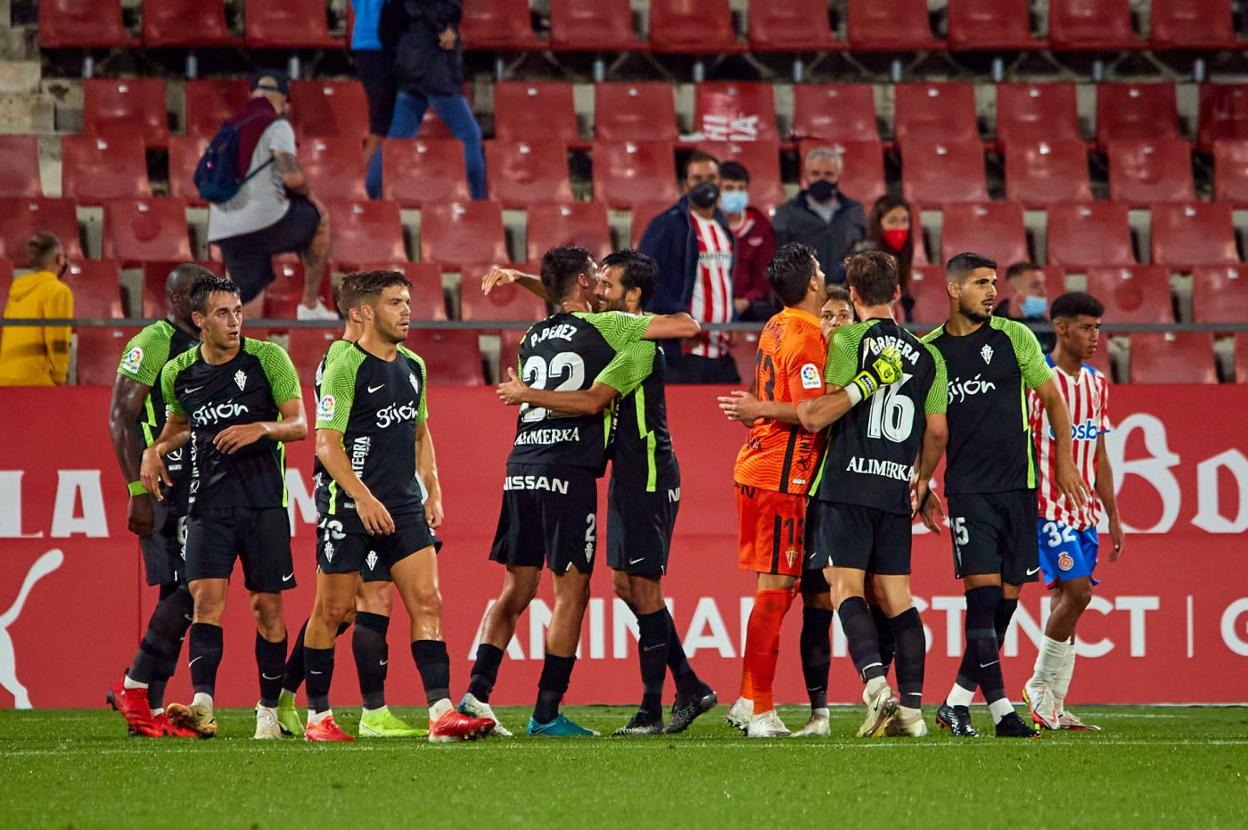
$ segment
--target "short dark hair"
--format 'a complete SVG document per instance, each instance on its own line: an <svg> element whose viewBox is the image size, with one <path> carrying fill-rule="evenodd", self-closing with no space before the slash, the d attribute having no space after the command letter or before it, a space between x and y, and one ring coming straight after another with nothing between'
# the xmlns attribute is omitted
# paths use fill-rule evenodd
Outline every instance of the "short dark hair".
<svg viewBox="0 0 1248 830"><path fill-rule="evenodd" d="M659 272L659 266L653 258L630 248L612 252L602 260L601 266L605 268L619 267L622 269L620 277L621 283L625 291L640 289L640 302L643 306L651 297Z"/></svg>
<svg viewBox="0 0 1248 830"><path fill-rule="evenodd" d="M411 283L401 272L389 270L354 272L345 275L339 290L338 304L340 313L345 317L346 311L374 300L387 288L394 286L410 287Z"/></svg>
<svg viewBox="0 0 1248 830"><path fill-rule="evenodd" d="M1104 305L1092 295L1085 292L1069 292L1061 295L1054 300L1050 308L1050 319L1055 320L1062 318L1072 318L1080 316L1086 316L1101 318L1104 314Z"/></svg>
<svg viewBox="0 0 1248 830"><path fill-rule="evenodd" d="M26 248L28 264L31 268L42 268L50 264L51 257L62 247L58 238L50 233L39 231L32 234L26 242Z"/></svg>
<svg viewBox="0 0 1248 830"><path fill-rule="evenodd" d="M686 177L690 166L695 163L702 162L710 162L715 164L719 168L720 163L718 158L706 152L698 150L694 150L688 158L682 172L682 177Z"/></svg>
<svg viewBox="0 0 1248 830"><path fill-rule="evenodd" d="M875 250L871 250L852 255L845 260L846 283L856 292L864 306L876 306L885 305L891 302L899 284L897 260L891 253Z"/></svg>
<svg viewBox="0 0 1248 830"><path fill-rule="evenodd" d="M963 252L954 256L947 261L945 268L946 280L959 280L964 278L975 270L981 268L997 269L997 263L984 255L972 252Z"/></svg>
<svg viewBox="0 0 1248 830"><path fill-rule="evenodd" d="M843 302L852 306L851 298L847 289L838 285L828 286L825 303L829 301Z"/></svg>
<svg viewBox="0 0 1248 830"><path fill-rule="evenodd" d="M719 172L721 180L742 181L748 184L750 180L750 175L748 169L740 163L735 161L726 161L719 165Z"/></svg>
<svg viewBox="0 0 1248 830"><path fill-rule="evenodd" d="M1005 278L1008 280L1021 275L1027 272L1037 270L1042 270L1041 266L1029 261L1020 261L1010 265L1006 271Z"/></svg>
<svg viewBox="0 0 1248 830"><path fill-rule="evenodd" d="M240 287L231 279L211 275L198 278L191 289L191 306L193 310L203 314L207 312L208 298L214 293L223 292L241 296Z"/></svg>
<svg viewBox="0 0 1248 830"><path fill-rule="evenodd" d="M767 268L767 281L785 306L792 306L802 301L806 294L809 281L815 274L819 265L815 251L811 246L798 242L789 242L779 248Z"/></svg>
<svg viewBox="0 0 1248 830"><path fill-rule="evenodd" d="M559 246L550 249L543 255L540 266L540 280L552 301L558 303L566 299L578 275L585 273L592 262L592 257L586 248L575 246Z"/></svg>

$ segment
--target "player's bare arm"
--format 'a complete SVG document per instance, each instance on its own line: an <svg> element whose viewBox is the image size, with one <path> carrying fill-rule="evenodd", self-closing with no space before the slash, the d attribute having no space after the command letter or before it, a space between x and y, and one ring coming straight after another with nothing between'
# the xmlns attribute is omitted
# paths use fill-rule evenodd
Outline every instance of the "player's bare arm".
<svg viewBox="0 0 1248 830"><path fill-rule="evenodd" d="M430 528L436 530L444 522L444 512L433 439L427 422L421 422L416 429L416 447L417 469L427 492L425 507L426 518Z"/></svg>
<svg viewBox="0 0 1248 830"><path fill-rule="evenodd" d="M802 426L795 404L785 402L765 401L759 400L753 393L742 390L735 390L726 396L721 396L717 399L719 407L730 421L739 421L749 428L757 419L772 419L791 425Z"/></svg>
<svg viewBox="0 0 1248 830"><path fill-rule="evenodd" d="M515 269L503 268L495 266L482 277L482 293L488 296L495 287L503 285L516 284L547 302L551 302L551 298L538 277Z"/></svg>
<svg viewBox="0 0 1248 830"><path fill-rule="evenodd" d="M938 535L943 524L944 514L943 507L937 494L930 489L931 478L947 446L948 440L948 429L947 418L944 413L928 413L926 417L926 426L922 445L919 456L915 488L916 506L925 526Z"/></svg>
<svg viewBox="0 0 1248 830"><path fill-rule="evenodd" d="M643 339L653 340L683 339L695 336L701 329L700 323L693 319L686 311L673 314L663 315L655 315L651 319L648 327L643 335Z"/></svg>
<svg viewBox="0 0 1248 830"><path fill-rule="evenodd" d="M1113 469L1107 452L1104 436L1099 436L1096 451L1096 493L1105 509L1108 526L1114 549L1111 555L1111 562L1116 562L1125 550L1125 540L1115 495Z"/></svg>
<svg viewBox="0 0 1248 830"><path fill-rule="evenodd" d="M854 405L845 389L832 386L824 395L799 402L795 408L799 424L809 432L818 432L830 425L847 413Z"/></svg>
<svg viewBox="0 0 1248 830"><path fill-rule="evenodd" d="M1056 444L1055 473L1056 484L1060 492L1076 507L1084 506L1089 497L1089 492L1074 462L1073 455L1072 427L1068 410L1064 400L1055 382L1051 378L1035 390L1045 409L1054 435Z"/></svg>
<svg viewBox="0 0 1248 830"><path fill-rule="evenodd" d="M164 457L171 452L184 446L191 435L189 420L183 415L170 412L160 435L142 454L140 468L140 479L145 489L159 501L163 501L160 484L172 485L172 480L164 463Z"/></svg>
<svg viewBox="0 0 1248 830"><path fill-rule="evenodd" d="M374 535L386 535L394 532L395 524L388 511L356 474L343 448L341 430L317 429L316 434L316 456L329 474L355 504L357 514L368 533Z"/></svg>
<svg viewBox="0 0 1248 830"><path fill-rule="evenodd" d="M121 472L128 483L140 480L140 471L143 451L134 425L142 413L151 387L118 373L114 381L109 413L109 425L110 437ZM146 494L130 495L128 511L128 530L144 539L153 533L153 505Z"/></svg>
<svg viewBox="0 0 1248 830"><path fill-rule="evenodd" d="M301 397L295 397L279 405L282 420L257 422L233 425L221 431L214 439L214 446L221 452L230 454L265 437L278 442L286 443L306 439L308 431L305 408Z"/></svg>
<svg viewBox="0 0 1248 830"><path fill-rule="evenodd" d="M528 404L572 415L592 415L603 411L620 392L606 383L595 383L589 390L560 392L536 389L525 384L512 368L508 368L508 379L498 385L497 392L500 399L508 405Z"/></svg>
<svg viewBox="0 0 1248 830"><path fill-rule="evenodd" d="M311 197L310 188L305 175L301 169L294 154L274 151L274 165L281 175L283 183L287 190L305 197Z"/></svg>

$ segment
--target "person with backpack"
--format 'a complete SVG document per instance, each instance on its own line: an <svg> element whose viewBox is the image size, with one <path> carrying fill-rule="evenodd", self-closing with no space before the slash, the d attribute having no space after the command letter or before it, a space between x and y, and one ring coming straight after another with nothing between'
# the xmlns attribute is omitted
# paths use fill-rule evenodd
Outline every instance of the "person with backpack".
<svg viewBox="0 0 1248 830"><path fill-rule="evenodd" d="M270 259L279 253L293 252L300 255L304 269L303 297L297 309L297 319L336 319L338 315L325 307L318 294L327 266L330 242L328 211L313 195L297 160L295 136L287 117L290 80L281 72L264 69L252 76L252 97L243 111L223 125L209 146L196 171L195 182L202 197L209 201L209 242L219 247L229 275L239 286L247 317L263 317L263 291L275 278Z"/></svg>

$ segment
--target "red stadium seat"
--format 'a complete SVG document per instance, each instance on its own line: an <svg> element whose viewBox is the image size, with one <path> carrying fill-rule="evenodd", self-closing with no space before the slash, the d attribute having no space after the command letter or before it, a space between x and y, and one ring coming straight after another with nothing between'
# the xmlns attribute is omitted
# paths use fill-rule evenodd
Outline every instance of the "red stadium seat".
<svg viewBox="0 0 1248 830"><path fill-rule="evenodd" d="M730 53L744 51L744 47L737 38L732 18L729 0L651 0L649 7L649 30L652 50L659 53L698 54Z"/></svg>
<svg viewBox="0 0 1248 830"><path fill-rule="evenodd" d="M123 318L119 263L111 260L82 260L71 263L62 278L63 282L70 287L74 297L74 318Z"/></svg>
<svg viewBox="0 0 1248 830"><path fill-rule="evenodd" d="M340 337L341 331L336 328L316 329L291 329L288 333L288 344L286 350L297 372L302 386L314 387L316 371L330 345ZM269 314L266 307L266 316Z"/></svg>
<svg viewBox="0 0 1248 830"><path fill-rule="evenodd" d="M494 132L496 138L509 140L578 142L580 138L573 102L572 84L560 82L500 82L494 85Z"/></svg>
<svg viewBox="0 0 1248 830"><path fill-rule="evenodd" d="M472 277L465 280L461 303L461 316L464 321L484 322L529 320L537 321L548 315L545 302L517 284L497 286L486 296L479 289L480 277L488 269L489 265L468 269Z"/></svg>
<svg viewBox="0 0 1248 830"><path fill-rule="evenodd" d="M343 38L331 35L328 26L328 7L324 0L266 0L245 4L245 37L247 47L251 49L269 48L284 49L343 49L345 45Z"/></svg>
<svg viewBox="0 0 1248 830"><path fill-rule="evenodd" d="M87 79L83 81L83 114L84 132L91 135L123 135L129 139L140 138L149 147L165 147L170 136L166 108L166 89L164 80L155 78L121 78L117 79Z"/></svg>
<svg viewBox="0 0 1248 830"><path fill-rule="evenodd" d="M75 260L83 258L75 204L72 199L19 198L0 198L0 255L10 260L26 261L26 242L35 231L50 232L59 239L68 259Z"/></svg>
<svg viewBox="0 0 1248 830"><path fill-rule="evenodd" d="M509 260L502 219L502 207L498 202L482 201L430 204L422 207L420 221L420 260L442 263L449 270L456 270L462 266L484 263L504 263Z"/></svg>
<svg viewBox="0 0 1248 830"><path fill-rule="evenodd" d="M0 139L0 198L23 197L42 197L42 190L38 157L38 138L32 135L2 135Z"/></svg>
<svg viewBox="0 0 1248 830"><path fill-rule="evenodd" d="M385 201L356 201L352 202L335 202L328 204L331 234L331 254L335 261L350 265L381 260L403 261L407 259L399 207L397 203Z"/></svg>
<svg viewBox="0 0 1248 830"><path fill-rule="evenodd" d="M661 202L657 201L641 202L633 206L631 212L631 246L637 248L647 227L654 218L665 211L673 205L673 200Z"/></svg>
<svg viewBox="0 0 1248 830"><path fill-rule="evenodd" d="M104 257L129 263L150 260L192 260L189 242L186 217L186 202L175 198L152 199L116 199L104 204L103 247Z"/></svg>
<svg viewBox="0 0 1248 830"><path fill-rule="evenodd" d="M152 318L165 317L167 304L165 287L170 273L182 261L147 261L142 263L142 276L141 299L142 316ZM201 261L196 263L206 268L217 276L226 274L223 262ZM294 294L296 302L301 295L302 283L302 274L300 273L298 288ZM288 316L294 317L293 308Z"/></svg>
<svg viewBox="0 0 1248 830"><path fill-rule="evenodd" d="M431 105L425 112L418 130L418 136L426 140L431 139L453 138L453 134L437 114ZM474 102L474 86L470 81L464 84L464 95L471 108Z"/></svg>
<svg viewBox="0 0 1248 830"><path fill-rule="evenodd" d="M976 251L994 259L1003 268L1013 263L1030 259L1021 205L1011 202L986 202L981 204L948 205L943 208L941 258L944 262L959 252Z"/></svg>
<svg viewBox="0 0 1248 830"><path fill-rule="evenodd" d="M62 195L85 204L98 204L111 199L145 198L152 196L148 181L145 153L141 142L125 139L121 136L101 137L86 135L70 135L62 138Z"/></svg>
<svg viewBox="0 0 1248 830"><path fill-rule="evenodd" d="M762 141L728 142L700 142L696 148L714 156L721 162L734 161L744 166L751 176L749 190L751 203L764 211L770 211L785 201L780 172L780 146L775 140Z"/></svg>
<svg viewBox="0 0 1248 830"><path fill-rule="evenodd" d="M1235 336L1235 379L1237 383L1248 383L1248 334L1241 333Z"/></svg>
<svg viewBox="0 0 1248 830"><path fill-rule="evenodd" d="M169 169L168 194L174 197L185 199L189 204L202 207L208 203L201 199L193 179L196 168L211 139L207 137L195 135L172 135L168 149Z"/></svg>
<svg viewBox="0 0 1248 830"><path fill-rule="evenodd" d="M246 105L250 95L247 80L235 78L215 78L211 79L186 80L184 91L185 122L183 126L186 134L211 138L225 121L239 114Z"/></svg>
<svg viewBox="0 0 1248 830"><path fill-rule="evenodd" d="M469 197L466 178L463 144L451 139L386 139L383 148L383 197L406 207L419 207L423 202L466 201Z"/></svg>
<svg viewBox="0 0 1248 830"><path fill-rule="evenodd" d="M143 0L143 39L146 47L171 47L222 46L238 45L241 41L232 35L226 23L223 0Z"/></svg>
<svg viewBox="0 0 1248 830"><path fill-rule="evenodd" d="M810 138L839 141L879 141L873 86L868 84L794 84L793 89L793 117L792 132L794 137L800 139Z"/></svg>
<svg viewBox="0 0 1248 830"><path fill-rule="evenodd" d="M1219 140L1215 142L1213 151L1215 179L1215 197L1217 201L1230 203L1239 206L1248 205L1248 138L1238 140Z"/></svg>
<svg viewBox="0 0 1248 830"><path fill-rule="evenodd" d="M672 85L664 82L644 82L640 83L599 83L594 85L594 134L597 139L615 141L658 140L677 140L678 133Z"/></svg>
<svg viewBox="0 0 1248 830"><path fill-rule="evenodd" d="M1232 264L1239 262L1231 205L1223 203L1191 203L1187 204L1158 204L1151 208L1151 261L1184 268L1201 265Z"/></svg>
<svg viewBox="0 0 1248 830"><path fill-rule="evenodd" d="M908 83L895 85L896 114L895 119L895 136L899 144L910 141L941 142L949 144L980 141L974 99L974 85L967 83Z"/></svg>
<svg viewBox="0 0 1248 830"><path fill-rule="evenodd" d="M297 146L299 164L307 178L312 192L322 201L361 201L368 198L364 185L364 165L360 142L354 137L315 138L304 141Z"/></svg>
<svg viewBox="0 0 1248 830"><path fill-rule="evenodd" d="M405 344L425 360L428 371L428 378L430 386L480 386L484 384L483 367L477 332L468 330L449 330L411 329Z"/></svg>
<svg viewBox="0 0 1248 830"><path fill-rule="evenodd" d="M1048 16L1048 38L1052 51L1067 51L1126 50L1142 48L1143 44L1136 35L1133 28L1128 0L1050 0Z"/></svg>
<svg viewBox="0 0 1248 830"><path fill-rule="evenodd" d="M1104 147L1114 140L1180 138L1178 121L1175 86L1168 83L1123 84L1102 84L1097 86L1096 123L1097 143Z"/></svg>
<svg viewBox="0 0 1248 830"><path fill-rule="evenodd" d="M563 205L534 205L527 210L526 239L526 259L537 263L549 248L564 245L573 245L586 248L596 260L601 259L613 249L610 229L605 205L599 202L577 202Z"/></svg>
<svg viewBox="0 0 1248 830"><path fill-rule="evenodd" d="M1217 383L1213 334L1206 332L1155 332L1132 334L1130 340L1129 378L1131 383L1156 384L1170 384Z"/></svg>
<svg viewBox="0 0 1248 830"><path fill-rule="evenodd" d="M1248 322L1248 269L1235 265L1200 266L1193 269L1192 302L1193 320L1199 323Z"/></svg>
<svg viewBox="0 0 1248 830"><path fill-rule="evenodd" d="M546 44L534 35L530 18L529 3L525 0L471 0L463 5L460 32L465 50L535 50L544 48Z"/></svg>
<svg viewBox="0 0 1248 830"><path fill-rule="evenodd" d="M1111 199L1135 206L1145 207L1154 202L1181 202L1195 200L1191 158L1192 145L1181 139L1158 139L1154 140L1128 140L1111 142L1108 147L1109 163L1109 183Z"/></svg>
<svg viewBox="0 0 1248 830"><path fill-rule="evenodd" d="M674 148L671 142L661 141L627 142L597 141L592 146L594 197L613 208L627 208L643 202L665 201L670 204L678 198L675 176Z"/></svg>
<svg viewBox="0 0 1248 830"><path fill-rule="evenodd" d="M947 12L948 34L948 44L951 51L1018 50L1043 48L1045 44L1035 38L1031 31L1030 12L1027 0L949 0Z"/></svg>
<svg viewBox="0 0 1248 830"><path fill-rule="evenodd" d="M1153 49L1231 49L1239 45L1235 37L1232 4L1231 0L1153 0L1150 4L1150 44Z"/></svg>
<svg viewBox="0 0 1248 830"><path fill-rule="evenodd" d="M485 143L485 155L488 174L490 198L500 202L508 209L522 208L541 203L567 203L573 201L568 167L567 148L563 143L555 141L539 142L492 140Z"/></svg>
<svg viewBox="0 0 1248 830"><path fill-rule="evenodd" d="M748 36L751 52L827 51L838 48L842 45L831 30L826 0L786 0L786 2L750 2L748 10Z"/></svg>
<svg viewBox="0 0 1248 830"><path fill-rule="evenodd" d="M904 198L913 204L928 205L957 202L980 202L989 201L984 168L983 148L978 141L950 143L915 140L902 145L901 150Z"/></svg>
<svg viewBox="0 0 1248 830"><path fill-rule="evenodd" d="M112 386L115 380L121 353L126 344L138 333L138 329L117 329L93 327L76 329L75 335L77 343L76 374L76 383L80 386Z"/></svg>
<svg viewBox="0 0 1248 830"><path fill-rule="evenodd" d="M508 367L519 372L518 359L519 348L526 331L518 329L508 329L500 332L500 347L499 370L500 379L506 379Z"/></svg>
<svg viewBox="0 0 1248 830"><path fill-rule="evenodd" d="M1005 149L1006 197L1031 207L1066 202L1088 201L1092 199L1088 169L1086 145L1081 141L1069 139L1031 141L1015 140Z"/></svg>
<svg viewBox="0 0 1248 830"><path fill-rule="evenodd" d="M842 173L838 185L840 192L862 203L869 214L873 203L886 192L883 144L877 140L851 141L829 141L809 140L799 143L799 157L803 160L811 150L817 147L829 147L839 152L842 164ZM807 185L803 172L800 184L804 189Z"/></svg>
<svg viewBox="0 0 1248 830"><path fill-rule="evenodd" d="M292 81L290 87L290 120L299 140L314 138L352 137L361 141L368 132L368 114L367 101L361 84L357 81Z"/></svg>
<svg viewBox="0 0 1248 830"><path fill-rule="evenodd" d="M629 0L550 0L550 45L554 52L622 52L644 50L648 47L635 33Z"/></svg>
<svg viewBox="0 0 1248 830"><path fill-rule="evenodd" d="M860 51L901 51L942 49L944 44L935 38L932 32L926 0L848 0L847 17L848 40L851 48Z"/></svg>
<svg viewBox="0 0 1248 830"><path fill-rule="evenodd" d="M745 82L709 82L696 85L695 99L694 131L701 134L706 141L736 141L779 140L772 84Z"/></svg>
<svg viewBox="0 0 1248 830"><path fill-rule="evenodd" d="M138 40L129 36L124 27L120 0L43 0L37 4L38 12L39 43L42 48L108 48L134 46L138 44Z"/></svg>
<svg viewBox="0 0 1248 830"><path fill-rule="evenodd" d="M14 267L12 262L6 259L0 259L0 308L6 307L9 293L14 277Z"/></svg>
<svg viewBox="0 0 1248 830"><path fill-rule="evenodd" d="M1210 151L1217 140L1248 140L1248 84L1205 84L1200 87L1198 145L1202 152Z"/></svg>
<svg viewBox="0 0 1248 830"><path fill-rule="evenodd" d="M1095 265L1122 265L1135 263L1127 206L1121 204L1105 202L1053 204L1047 209L1047 262L1073 268Z"/></svg>
<svg viewBox="0 0 1248 830"><path fill-rule="evenodd" d="M1098 298L1106 306L1105 318L1113 323L1175 323L1168 268L1157 265L1131 265L1127 266L1095 266L1087 269L1087 292Z"/></svg>
<svg viewBox="0 0 1248 830"><path fill-rule="evenodd" d="M939 264L912 267L910 287L910 295L915 301L912 310L912 316L915 323L935 325L945 322L949 315L949 309L944 270Z"/></svg>
<svg viewBox="0 0 1248 830"><path fill-rule="evenodd" d="M284 257L274 259L272 265L276 278L264 289L264 316L271 319L295 319L298 307L301 303L304 278L304 269L298 259L288 260ZM333 307L327 302L326 307Z"/></svg>
<svg viewBox="0 0 1248 830"><path fill-rule="evenodd" d="M440 265L433 262L420 262L397 261L386 262L360 263L356 269L362 271L398 271L406 276L410 282L411 314L413 319L444 321L448 319Z"/></svg>
<svg viewBox="0 0 1248 830"><path fill-rule="evenodd" d="M1082 141L1078 117L1076 90L1073 83L1011 83L996 85L996 133L998 143L1004 147L1013 142L1059 141L1064 140Z"/></svg>

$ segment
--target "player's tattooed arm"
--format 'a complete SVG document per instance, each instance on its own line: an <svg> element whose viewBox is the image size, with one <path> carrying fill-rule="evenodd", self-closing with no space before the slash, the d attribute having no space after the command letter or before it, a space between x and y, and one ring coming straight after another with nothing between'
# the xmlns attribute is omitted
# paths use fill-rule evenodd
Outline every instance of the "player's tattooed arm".
<svg viewBox="0 0 1248 830"><path fill-rule="evenodd" d="M144 409L151 387L118 373L115 377L109 411L109 425L110 437L119 466L126 482L139 481L143 449L134 426ZM146 494L130 495L128 511L128 530L143 538L149 537L153 531L153 504Z"/></svg>
<svg viewBox="0 0 1248 830"><path fill-rule="evenodd" d="M514 369L507 368L508 378L500 383L497 388L498 397L507 405L519 405L526 404L545 408L569 415L592 415L603 411L619 393L616 389L605 383L595 382L589 390L559 392L536 389L525 384L521 378L516 375Z"/></svg>
<svg viewBox="0 0 1248 830"><path fill-rule="evenodd" d="M387 509L371 492L355 472L343 448L341 431L329 429L317 429L316 434L316 456L329 474L355 504L357 514L364 526L367 533L374 535L385 535L395 532L394 522Z"/></svg>
<svg viewBox="0 0 1248 830"><path fill-rule="evenodd" d="M1050 378L1034 390L1045 408L1055 441L1055 484L1071 505L1077 507L1083 506L1089 498L1088 489L1074 462L1073 453L1072 426L1068 410L1065 402L1053 379Z"/></svg>
<svg viewBox="0 0 1248 830"><path fill-rule="evenodd" d="M1117 561L1125 550L1125 540L1116 499L1113 471L1106 447L1103 435L1098 438L1096 453L1096 493L1105 508L1109 531L1113 544L1113 551L1111 555L1111 562Z"/></svg>
<svg viewBox="0 0 1248 830"><path fill-rule="evenodd" d="M282 403L279 408L282 418L278 421L267 421L233 425L221 431L214 439L213 444L220 452L231 454L265 437L278 442L286 443L306 439L308 430L305 409L301 396L297 396Z"/></svg>
<svg viewBox="0 0 1248 830"><path fill-rule="evenodd" d="M143 453L140 466L140 479L145 489L159 501L164 501L160 485L172 486L172 480L164 462L164 457L173 451L185 445L191 434L189 421L186 416L170 411L160 435Z"/></svg>
<svg viewBox="0 0 1248 830"><path fill-rule="evenodd" d="M424 504L427 521L431 529L436 530L444 522L444 513L442 503L442 494L438 474L435 449L427 421L423 421L418 424L416 431L416 453L418 474L425 485L427 496Z"/></svg>
<svg viewBox="0 0 1248 830"><path fill-rule="evenodd" d="M494 266L482 277L482 293L488 296L493 289L501 285L516 284L547 302L551 302L549 295L539 277L518 270Z"/></svg>

